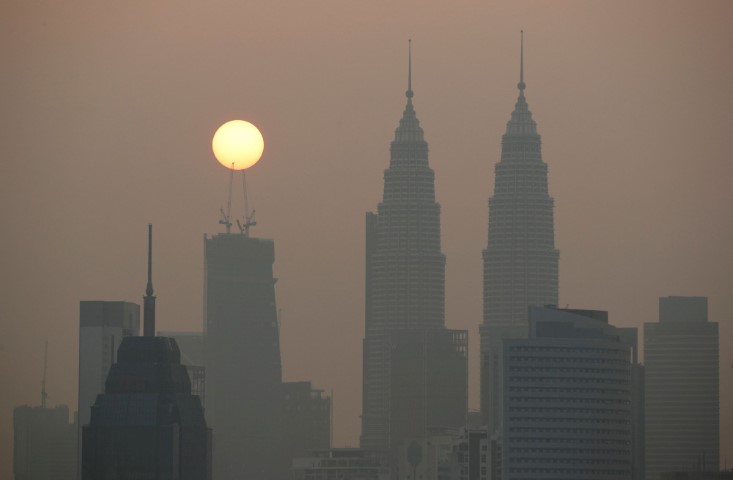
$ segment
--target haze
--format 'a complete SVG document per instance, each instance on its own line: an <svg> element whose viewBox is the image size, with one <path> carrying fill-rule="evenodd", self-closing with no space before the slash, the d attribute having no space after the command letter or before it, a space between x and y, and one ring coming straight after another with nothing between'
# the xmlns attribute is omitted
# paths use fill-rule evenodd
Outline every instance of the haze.
<svg viewBox="0 0 733 480"><path fill-rule="evenodd" d="M733 3L725 1L388 2L384 1L243 2L219 0L204 2L50 2L10 0L0 4L0 157L1 280L0 297L0 478L12 478L12 407L40 402L44 340L49 340L48 403L76 406L79 300L125 300L141 303L145 288L147 223L155 224L154 277L159 331L202 329L203 234L220 232L218 210L226 204L227 172L211 155L210 140L220 123L238 117L252 122L261 129L267 146L262 160L248 172L249 201L258 213L252 235L274 239L284 380L308 379L334 393L334 445L358 445L361 407L361 344L364 327L364 215L380 201L390 142L405 104L407 38L413 38L413 100L428 142L442 214L443 251L446 255L446 325L470 330L470 407L478 409L478 327L482 318L482 249L486 246L487 210L502 134L517 96L519 31L524 28L526 96L541 135L555 209L556 242L560 252L560 305L608 310L613 325L638 327L657 318L658 296L695 295L709 296L710 320L720 322L721 460L733 457L733 246L731 130L733 126ZM244 200L235 195L232 212L241 217Z"/></svg>

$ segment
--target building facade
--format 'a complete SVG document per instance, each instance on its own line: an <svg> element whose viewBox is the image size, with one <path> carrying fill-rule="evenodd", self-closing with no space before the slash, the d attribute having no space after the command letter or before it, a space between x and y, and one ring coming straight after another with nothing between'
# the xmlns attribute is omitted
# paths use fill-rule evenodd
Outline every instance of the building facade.
<svg viewBox="0 0 733 480"><path fill-rule="evenodd" d="M528 338L504 340L504 404L502 462L504 480L535 479L630 480L633 475L633 446L632 369L633 355L630 345L624 341L622 332L608 324L606 312L532 307L530 311Z"/></svg>
<svg viewBox="0 0 733 480"><path fill-rule="evenodd" d="M119 347L117 361L110 370L103 394L98 395L91 412L90 423L82 428L82 451L81 480L145 479L192 480L211 480L211 431L207 426L199 398L191 393L190 382L186 368L180 362L180 352L174 339L162 337L126 337Z"/></svg>
<svg viewBox="0 0 733 480"><path fill-rule="evenodd" d="M206 343L206 394L207 418L214 432L214 474L218 480L238 480L242 478L265 480L281 478L288 473L288 463L282 447L282 381L278 323L273 275L274 245L272 240L254 238L247 235L226 233L204 239L205 261L205 275L204 288Z"/></svg>
<svg viewBox="0 0 733 480"><path fill-rule="evenodd" d="M542 159L541 140L524 94L526 86L523 79L523 44L520 68L519 96L502 139L501 160L496 164L494 194L489 200L488 242L483 254L483 322L480 328L481 342L481 408L485 422L493 432L501 430L500 420L502 411L502 343L504 339L527 337L528 306L556 305L558 300L558 265L559 253L554 244L553 200L548 194L547 165Z"/></svg>
<svg viewBox="0 0 733 480"><path fill-rule="evenodd" d="M75 424L69 422L69 411L67 406L58 406L53 408L21 406L15 408L13 412L13 471L15 480L75 480L77 473L77 428Z"/></svg>
<svg viewBox="0 0 733 480"><path fill-rule="evenodd" d="M708 305L706 297L664 297L659 299L659 322L644 324L644 341L646 381L646 479L659 480L661 472L686 471L719 471L719 360L718 323L708 321Z"/></svg>
<svg viewBox="0 0 733 480"><path fill-rule="evenodd" d="M390 149L390 163L384 174L384 193L375 213L366 213L365 337L363 343L363 401L361 447L373 449L399 448L390 444L392 428L390 424L392 392L392 348L396 341L395 335L405 336L418 335L424 330L444 330L444 293L445 257L441 251L440 218L440 207L435 198L434 173L428 162L428 146L413 106L413 92L411 86L411 59L408 74L407 103ZM433 419L423 418L422 424L434 424ZM457 391L452 393L461 396L464 391ZM416 366L415 375L419 375L419 366Z"/></svg>

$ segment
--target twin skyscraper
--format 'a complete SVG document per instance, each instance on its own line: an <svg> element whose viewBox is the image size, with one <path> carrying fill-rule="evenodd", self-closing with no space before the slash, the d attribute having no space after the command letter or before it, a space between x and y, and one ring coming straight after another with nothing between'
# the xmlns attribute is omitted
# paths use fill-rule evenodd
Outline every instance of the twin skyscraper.
<svg viewBox="0 0 733 480"><path fill-rule="evenodd" d="M404 437L423 437L439 434L440 430L464 426L467 412L467 331L445 329L445 255L441 252L440 207L435 198L434 173L428 163L428 147L414 109L410 58L408 70L407 104L391 145L390 165L384 172L384 196L375 213L366 215L366 272L362 436L362 447L398 449ZM524 95L523 43L520 65L519 97L503 138L501 161L497 164L494 195L489 201L489 225L488 244L484 252L484 311L481 329L481 396L482 423L488 425L491 433L499 431L502 407L502 340L509 338L526 338L528 329L528 306L557 305L558 293L558 251L554 245L553 200L548 194L547 167L541 156L541 141ZM433 370L425 370L428 363L441 366ZM411 359L406 361L407 351L412 351Z"/></svg>

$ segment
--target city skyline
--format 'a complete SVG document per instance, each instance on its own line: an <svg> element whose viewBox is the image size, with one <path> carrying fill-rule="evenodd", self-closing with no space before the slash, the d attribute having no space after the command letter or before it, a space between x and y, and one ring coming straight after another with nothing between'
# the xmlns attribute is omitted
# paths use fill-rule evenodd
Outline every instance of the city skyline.
<svg viewBox="0 0 733 480"><path fill-rule="evenodd" d="M733 11L727 3L710 3L705 7L676 3L586 5L582 2L559 2L554 10L537 3L430 5L420 20L406 6L397 6L390 20L379 15L385 5L353 7L361 17L350 29L327 20L322 31L312 26L325 10L347 19L348 8L320 1L313 12L292 8L306 20L283 34L255 25L243 34L232 15L187 8L117 6L90 8L83 16L78 6L2 6L2 51L11 67L0 85L6 93L0 153L4 157L2 218L7 227L1 257L4 273L0 312L6 336L0 343L0 377L6 386L0 406L0 448L9 445L12 406L38 402L45 338L49 338L49 405L75 405L79 300L102 299L142 303L145 268L141 233L148 222L157 225L156 287L159 330L201 330L203 305L201 235L217 231L218 209L225 203L227 174L209 152L210 137L221 121L241 117L260 126L266 141L264 158L248 175L250 202L259 212L254 234L278 242L278 307L282 309L283 379L306 380L334 392L334 444L358 445L363 304L363 216L378 200L387 147L403 105L404 41L412 36L421 119L431 146L431 166L436 172L436 194L442 206L442 244L446 259L446 327L470 330L470 407L478 408L478 326L481 321L481 250L485 247L486 213L503 126L515 100L517 37L525 29L526 79L534 115L543 129L543 155L550 168L550 191L556 202L556 245L561 250L560 305L607 309L614 325L638 327L656 319L657 297L671 295L709 296L710 320L720 323L721 393L721 458L733 456L731 399L733 346L731 283L733 227L726 208L733 200L727 184L733 173L726 141L731 124L733 67L727 53L733 38L724 21ZM256 6L252 17L273 20L274 7ZM21 354L26 361L20 377L6 365ZM221 4L224 12L244 14L237 6ZM1 458L0 479L10 472ZM231 54L247 60L231 64Z"/></svg>

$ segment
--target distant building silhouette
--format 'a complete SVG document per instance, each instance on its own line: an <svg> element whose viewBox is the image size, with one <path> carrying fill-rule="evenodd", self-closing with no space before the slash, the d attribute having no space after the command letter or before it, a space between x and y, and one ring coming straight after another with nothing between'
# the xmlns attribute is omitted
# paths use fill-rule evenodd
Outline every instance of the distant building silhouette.
<svg viewBox="0 0 733 480"><path fill-rule="evenodd" d="M283 412L282 419L284 431L283 440L283 447L287 459L306 456L310 452L316 450L326 450L331 448L331 397L324 394L323 390L313 389L310 381L283 382Z"/></svg>
<svg viewBox="0 0 733 480"><path fill-rule="evenodd" d="M606 312L598 311L531 307L530 312L528 339L504 339L503 356L505 404L503 414L503 480L534 479L631 479L633 474L633 421L632 367L634 356L626 331L609 325Z"/></svg>
<svg viewBox="0 0 733 480"><path fill-rule="evenodd" d="M425 330L444 330L444 292L445 258L441 251L440 224L440 206L435 200L434 173L428 163L428 147L414 109L409 60L408 75L407 103L391 146L390 164L384 173L384 196L375 213L366 213L365 335L363 343L363 404L361 446L369 449L389 448L396 449L401 446L390 444L396 439L389 421L396 414L391 408L393 378L390 373L393 367L392 348L399 343L409 350L410 336L420 337ZM413 381L422 382L413 393L426 399L432 395L456 395L461 402L466 390L437 392L430 390L430 380L424 366L436 360L431 356L414 356L415 365ZM446 427L435 423L451 415L427 409L428 416L420 420L421 426L402 424L402 430L424 429L425 425ZM463 364L451 361L459 370L453 373L460 378L464 375ZM466 352L461 345L455 345L458 357ZM464 425L466 410L464 405L462 413ZM405 362L399 369L407 368ZM411 376L405 371L403 377Z"/></svg>
<svg viewBox="0 0 733 480"><path fill-rule="evenodd" d="M54 408L22 406L15 408L13 412L13 471L15 480L71 480L76 478L77 456L77 428L75 424L69 422L69 411L67 406L58 406Z"/></svg>
<svg viewBox="0 0 733 480"><path fill-rule="evenodd" d="M706 297L661 297L659 301L659 322L644 323L644 342L646 377L646 479L659 480L661 472L686 471L702 471L717 472L719 468L719 358L718 323L708 321L708 305Z"/></svg>
<svg viewBox="0 0 733 480"><path fill-rule="evenodd" d="M191 394L190 381L185 366L180 364L180 352L175 341L168 337L126 337L119 348L117 361L110 370L104 393L99 395L92 409L89 425L83 426L81 480L103 480L143 478L164 478L172 480L211 480L211 432L207 427L199 398Z"/></svg>
<svg viewBox="0 0 733 480"><path fill-rule="evenodd" d="M89 423L91 408L98 394L103 393L109 370L116 360L117 348L125 337L139 335L141 326L140 305L123 301L80 301L78 393L78 462L81 463L81 428Z"/></svg>
<svg viewBox="0 0 733 480"><path fill-rule="evenodd" d="M289 466L282 445L282 382L278 324L273 275L274 245L272 240L254 238L244 234L225 233L204 239L205 261L205 279L206 377L207 415L214 432L214 473L217 480L234 480L247 479L268 480L280 478L287 473Z"/></svg>
<svg viewBox="0 0 733 480"><path fill-rule="evenodd" d="M496 164L494 194L489 201L488 244L483 253L483 280L484 284L483 323L480 328L481 342L481 412L492 433L501 431L500 421L503 407L501 348L503 339L527 337L528 306L556 305L558 301L558 253L554 241L553 199L548 195L547 164L543 162L541 152L541 139L525 98L525 87L523 71L523 41L520 68L519 96L502 139L501 161Z"/></svg>
<svg viewBox="0 0 733 480"><path fill-rule="evenodd" d="M428 329L395 331L392 335L390 362L390 435L389 440L392 447L398 449L404 447L408 439L423 439L443 434L447 430L453 430L466 424L468 392L467 349L468 333L464 330Z"/></svg>

